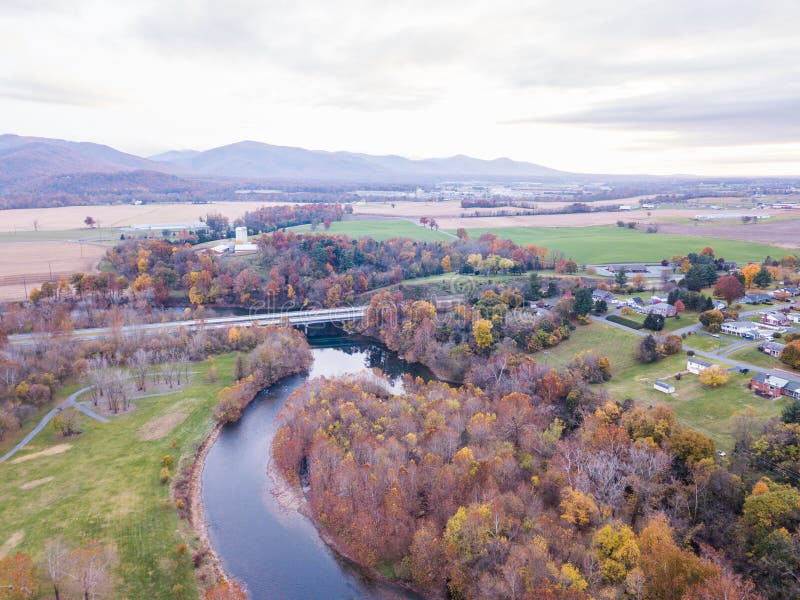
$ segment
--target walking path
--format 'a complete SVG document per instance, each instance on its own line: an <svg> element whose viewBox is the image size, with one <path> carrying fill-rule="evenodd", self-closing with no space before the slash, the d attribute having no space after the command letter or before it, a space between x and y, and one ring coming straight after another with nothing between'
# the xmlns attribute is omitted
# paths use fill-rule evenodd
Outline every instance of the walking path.
<svg viewBox="0 0 800 600"><path fill-rule="evenodd" d="M49 411L35 427L15 446L8 452L4 456L0 457L0 464L12 457L31 441L52 419L53 417L65 408L70 407L74 407L90 417L102 423L107 423L108 419L92 411L81 404L76 402L76 398L92 388L88 386L73 393L56 407Z"/></svg>

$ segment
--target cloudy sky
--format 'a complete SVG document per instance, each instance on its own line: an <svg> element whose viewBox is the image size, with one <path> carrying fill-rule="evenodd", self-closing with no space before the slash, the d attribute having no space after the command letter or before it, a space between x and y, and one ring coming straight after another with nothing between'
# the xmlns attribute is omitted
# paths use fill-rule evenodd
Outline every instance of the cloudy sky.
<svg viewBox="0 0 800 600"><path fill-rule="evenodd" d="M0 130L4 132L102 142L139 155L179 148L205 149L245 139L310 148L429 157L463 153L483 158L506 156L566 170L588 172L800 175L800 8L798 0L335 0L102 0L0 0Z"/></svg>

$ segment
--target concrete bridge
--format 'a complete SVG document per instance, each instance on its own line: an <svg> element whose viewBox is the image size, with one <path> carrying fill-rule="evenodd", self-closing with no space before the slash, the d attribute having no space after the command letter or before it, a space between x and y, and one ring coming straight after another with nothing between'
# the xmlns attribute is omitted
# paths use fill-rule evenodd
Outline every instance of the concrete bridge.
<svg viewBox="0 0 800 600"><path fill-rule="evenodd" d="M215 329L236 326L246 327L256 324L261 326L272 325L283 325L301 327L308 331L309 326L350 322L360 320L364 315L367 306L278 312L238 316L133 325L122 326L117 330L125 336L141 332L150 332L154 333L181 330ZM107 327L103 328L77 329L72 334L75 339L90 340L107 336L113 333L115 329ZM17 334L9 336L9 342L13 344L30 344L42 339L46 339L49 334Z"/></svg>

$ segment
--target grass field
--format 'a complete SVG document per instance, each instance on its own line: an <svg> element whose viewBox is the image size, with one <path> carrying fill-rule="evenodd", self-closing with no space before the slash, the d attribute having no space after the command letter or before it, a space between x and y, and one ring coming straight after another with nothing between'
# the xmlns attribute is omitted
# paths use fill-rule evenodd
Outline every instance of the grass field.
<svg viewBox="0 0 800 600"><path fill-rule="evenodd" d="M176 463L192 455L213 426L211 414L218 390L232 379L233 355L216 358L220 381L212 385L205 383L203 374L208 363L195 365L196 374L188 387L173 395L136 400L133 412L113 418L107 425L83 417L81 423L83 434L63 439L47 427L17 457L33 457L23 462L0 463L0 546L16 532L22 532L22 538L16 548L30 554L35 561L41 559L45 541L58 535L75 545L85 538L96 537L115 546L119 558L118 585L114 598L173 598L172 587L178 583L186 587L186 597L196 597L191 553L179 556L175 547L193 537L186 523L178 519L168 487L159 482L160 461L164 455L172 455ZM159 426L158 417L178 413L186 418L171 429ZM162 433L161 439L142 441L144 431ZM63 453L48 455L35 454L48 449L63 449ZM62 395L75 390L74 386L62 391Z"/></svg>
<svg viewBox="0 0 800 600"><path fill-rule="evenodd" d="M598 264L614 262L656 262L673 255L699 251L706 246L714 248L716 255L732 261L763 260L767 255L782 256L787 253L786 249L759 243L678 235L650 234L618 227L596 226L592 227L566 227L556 228L534 227L517 227L470 229L469 233L474 239L485 233L492 233L500 237L509 238L521 245L533 244L562 252L580 264Z"/></svg>
<svg viewBox="0 0 800 600"><path fill-rule="evenodd" d="M772 369L777 367L786 368L786 366L777 359L761 351L756 347L751 347L731 353L729 358L750 363L765 369Z"/></svg>
<svg viewBox="0 0 800 600"><path fill-rule="evenodd" d="M360 220L333 222L327 231L321 226L316 229L316 233L345 234L353 238L358 238L368 236L378 240L383 240L401 237L406 237L423 241L453 241L453 236L443 232L431 230L404 219L395 220ZM287 229L298 233L312 231L310 225L302 225Z"/></svg>
<svg viewBox="0 0 800 600"><path fill-rule="evenodd" d="M634 350L639 336L599 322L575 329L570 339L550 350L534 355L539 363L561 368L570 362L577 353L590 349L610 358L613 377L604 387L614 400L621 401L630 398L643 406L663 404L673 409L681 422L708 435L720 449L731 450L733 443L732 433L735 414L747 407L752 407L764 422L779 414L786 399L768 400L756 396L746 388L751 376L732 372L730 382L720 389L707 389L701 385L697 376L686 373L679 382L673 375L686 370L686 353L680 353L648 366L636 361ZM676 393L672 396L653 390L653 383L661 378L676 386ZM690 345L702 338L719 342L714 338L703 336L690 336L685 343ZM727 366L724 360L712 362Z"/></svg>

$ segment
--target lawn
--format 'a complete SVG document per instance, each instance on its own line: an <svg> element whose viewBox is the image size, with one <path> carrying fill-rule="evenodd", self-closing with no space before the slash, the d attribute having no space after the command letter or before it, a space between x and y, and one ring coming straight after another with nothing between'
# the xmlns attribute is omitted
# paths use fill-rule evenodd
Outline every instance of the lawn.
<svg viewBox="0 0 800 600"><path fill-rule="evenodd" d="M408 220L402 219L391 220L387 219L384 220L357 220L333 222L327 231L319 225L314 231L318 233L345 234L353 238L370 237L377 240L383 240L406 237L422 241L450 241L454 239L452 235L420 226ZM307 233L312 231L310 224L287 228L287 230L297 233Z"/></svg>
<svg viewBox="0 0 800 600"><path fill-rule="evenodd" d="M503 238L508 238L521 245L533 244L558 251L580 264L599 264L615 262L657 262L677 254L685 255L690 252L699 252L704 246L711 246L717 255L733 261L762 261L767 255L780 256L786 253L785 249L759 243L713 238L660 234L648 234L640 231L608 226L564 227L556 228L526 227L488 228L467 230L474 239L485 233L492 233Z"/></svg>
<svg viewBox="0 0 800 600"><path fill-rule="evenodd" d="M720 389L707 389L701 385L697 376L685 373L679 381L674 379L674 375L685 370L687 357L683 352L649 365L638 363L633 352L639 336L599 322L593 322L589 325L577 328L569 339L552 349L533 355L539 363L560 368L568 364L577 353L591 349L611 359L613 378L603 386L614 400L621 401L630 398L643 406L663 404L673 409L681 422L708 435L720 449L731 450L733 443L732 433L735 413L749 407L755 409L759 417L765 421L780 414L786 399L768 400L753 395L747 387L751 376L732 372L730 382ZM677 388L672 397L652 389L655 380L666 380ZM696 342L704 338L719 344L717 339L699 335L689 337L685 343L699 346ZM726 367L723 359L715 362Z"/></svg>
<svg viewBox="0 0 800 600"><path fill-rule="evenodd" d="M765 369L784 368L787 367L777 359L761 351L756 347L751 347L731 353L729 356L732 359L753 364Z"/></svg>
<svg viewBox="0 0 800 600"><path fill-rule="evenodd" d="M742 338L719 334L719 337L715 338L710 335L702 333L695 333L686 337L683 344L688 347L703 351L710 352L725 348L732 343L742 341Z"/></svg>
<svg viewBox="0 0 800 600"><path fill-rule="evenodd" d="M84 228L67 230L23 231L0 231L0 243L17 242L73 241L80 240L95 243L110 243L117 244L120 240L120 229L112 227L104 227L100 228Z"/></svg>
<svg viewBox="0 0 800 600"><path fill-rule="evenodd" d="M759 417L765 421L780 414L786 399L768 400L754 395L747 387L751 376L732 372L730 381L722 388L710 389L700 384L698 376L684 373L681 380L676 380L673 375L686 369L686 355L682 353L663 360L653 365L637 365L614 373L615 377L606 385L609 392L616 400L631 398L644 405L664 404L673 410L681 422L703 433L713 439L718 448L730 451L733 445L734 416L749 406L754 409ZM667 395L652 388L655 380L664 380L676 387L675 395ZM724 361L713 361L724 366Z"/></svg>
<svg viewBox="0 0 800 600"><path fill-rule="evenodd" d="M692 325L696 323L696 313L685 313L679 318L666 318L664 322L664 326L662 330L657 332L651 332L655 335L665 335L679 329ZM631 315L624 315L623 318L630 320L642 325L646 319L646 315L638 313L635 313Z"/></svg>
<svg viewBox="0 0 800 600"><path fill-rule="evenodd" d="M178 556L175 547L194 538L187 524L178 519L168 487L159 482L160 461L166 455L172 455L176 464L187 461L213 426L211 414L218 390L232 380L233 355L225 355L215 359L220 378L219 384L206 384L204 377L208 362L193 366L198 373L186 388L172 395L137 400L133 412L112 418L106 425L82 416L80 436L61 438L48 426L17 457L33 456L24 462L0 463L0 545L17 532L24 532L16 549L26 551L35 561L42 560L45 541L58 535L73 544L94 536L115 547L120 562L117 569L118 585L115 598L173 598L172 589L175 584L184 585L188 597L196 597L191 552ZM156 440L143 442L139 436L146 424L153 428L155 418L176 413L186 414L186 418ZM42 456L35 453L67 444L63 453Z"/></svg>

